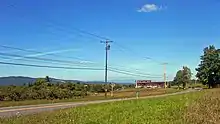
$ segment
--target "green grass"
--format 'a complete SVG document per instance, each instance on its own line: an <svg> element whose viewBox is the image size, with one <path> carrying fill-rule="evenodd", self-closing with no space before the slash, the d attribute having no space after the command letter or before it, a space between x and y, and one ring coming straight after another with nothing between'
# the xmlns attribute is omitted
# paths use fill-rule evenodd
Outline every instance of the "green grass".
<svg viewBox="0 0 220 124"><path fill-rule="evenodd" d="M105 98L103 93L102 93L97 96L87 96L83 98L69 99L64 99L58 100L60 99L50 100L45 100L47 99L41 100L34 100L16 101L0 101L0 107L18 106L27 105L33 105L42 104L53 103L70 102L88 101L96 100L111 99L120 98L124 98L135 97L135 92L139 89L133 89L135 88L131 89L127 89L123 91L115 91L114 96L115 97L111 97L109 93L107 98ZM178 92L181 90L177 90L175 89L170 88L168 89L140 89L140 96L146 96L157 95L171 93Z"/></svg>
<svg viewBox="0 0 220 124"><path fill-rule="evenodd" d="M187 107L195 100L201 97L205 92L201 92L191 93L185 94L158 98L154 98L135 100L115 102L107 103L97 104L62 110L42 113L34 115L23 116L19 117L7 118L0 120L1 123L6 124L30 124L28 123L35 124L180 124L184 123L184 113Z"/></svg>

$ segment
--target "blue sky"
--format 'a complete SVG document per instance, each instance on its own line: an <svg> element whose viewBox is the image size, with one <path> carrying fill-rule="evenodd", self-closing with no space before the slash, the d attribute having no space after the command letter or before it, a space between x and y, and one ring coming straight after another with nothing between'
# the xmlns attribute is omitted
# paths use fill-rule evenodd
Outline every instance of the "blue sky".
<svg viewBox="0 0 220 124"><path fill-rule="evenodd" d="M65 1L51 0L44 1L44 0L33 1L25 0L2 0L0 4L0 45L4 45L44 52L54 52L58 55L76 57L96 63L94 66L100 67L104 66L104 45L100 43L100 39L80 33L73 28L76 28L107 37L114 41L111 45L109 64L113 66L134 71L134 68L153 75L162 75L163 70L163 66L154 61L164 62L168 62L167 69L168 79L172 79L178 69L185 65L189 66L195 75L195 68L199 62L199 57L202 53L203 48L211 44L220 47L220 22L220 17L218 16L220 11L220 2L217 0L152 0L128 0L124 1L114 0L69 0ZM34 68L4 65L0 65L0 76L18 75L36 77L48 75L52 77L67 79L92 80L103 80L103 71L71 70ZM22 55L36 56L40 57L76 61L80 61L45 55L34 55L32 53L17 51L4 48L0 48L1 52ZM62 66L67 66L62 64L43 62L33 62L21 60L9 60L1 59L1 61L8 62L24 63L45 65ZM144 79L140 77L133 77L110 72L109 77L110 80L119 80ZM135 53L128 50L121 49L117 44L123 45L127 48L132 49ZM154 60L144 60L143 57L150 57ZM151 79L154 80L162 80L162 78Z"/></svg>

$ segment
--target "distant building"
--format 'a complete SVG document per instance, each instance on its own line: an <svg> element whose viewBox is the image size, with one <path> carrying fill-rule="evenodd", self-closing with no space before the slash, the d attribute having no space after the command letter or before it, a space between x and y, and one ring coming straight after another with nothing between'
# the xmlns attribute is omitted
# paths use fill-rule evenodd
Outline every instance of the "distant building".
<svg viewBox="0 0 220 124"><path fill-rule="evenodd" d="M164 88L164 82L153 82L150 80L136 80L136 88Z"/></svg>

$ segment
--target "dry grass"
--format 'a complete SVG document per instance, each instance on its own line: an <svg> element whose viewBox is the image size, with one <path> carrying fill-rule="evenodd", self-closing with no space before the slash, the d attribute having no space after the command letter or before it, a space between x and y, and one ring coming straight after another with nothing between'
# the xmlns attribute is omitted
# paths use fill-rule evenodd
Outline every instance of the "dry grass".
<svg viewBox="0 0 220 124"><path fill-rule="evenodd" d="M187 108L186 113L184 118L185 118L187 124L220 124L220 89L213 89L211 90L207 90L204 96L194 102Z"/></svg>

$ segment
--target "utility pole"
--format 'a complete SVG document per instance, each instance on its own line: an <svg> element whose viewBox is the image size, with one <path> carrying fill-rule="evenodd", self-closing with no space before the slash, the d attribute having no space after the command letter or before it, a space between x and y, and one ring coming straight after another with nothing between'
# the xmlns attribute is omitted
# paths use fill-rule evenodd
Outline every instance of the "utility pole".
<svg viewBox="0 0 220 124"><path fill-rule="evenodd" d="M108 52L110 49L110 44L108 44L114 41L105 40L107 41L101 41L101 43L105 43L105 97L107 97L107 87L108 77L107 79L108 75Z"/></svg>
<svg viewBox="0 0 220 124"><path fill-rule="evenodd" d="M113 95L115 84L113 83L109 84L111 85L111 96L113 97L115 95Z"/></svg>
<svg viewBox="0 0 220 124"><path fill-rule="evenodd" d="M166 81L166 65L169 63L163 63L164 67L164 88L168 87L167 86Z"/></svg>

